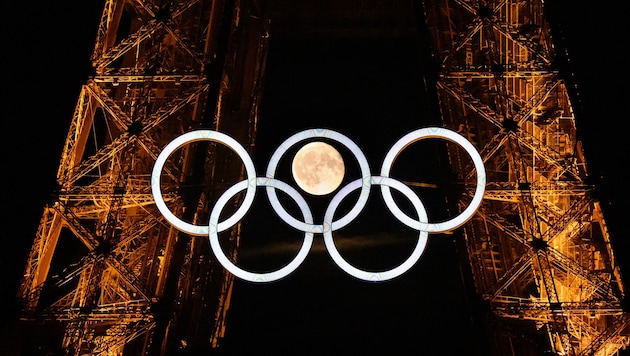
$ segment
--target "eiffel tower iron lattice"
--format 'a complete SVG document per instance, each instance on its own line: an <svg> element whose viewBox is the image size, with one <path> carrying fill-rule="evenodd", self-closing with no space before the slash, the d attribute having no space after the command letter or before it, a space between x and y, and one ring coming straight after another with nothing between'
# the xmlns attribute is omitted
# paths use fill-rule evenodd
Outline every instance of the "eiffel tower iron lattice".
<svg viewBox="0 0 630 356"><path fill-rule="evenodd" d="M23 321L45 320L62 327L59 343L67 355L173 355L180 349L182 340L217 351L228 326L227 319L234 277L219 265L206 241L179 231L166 222L153 202L150 179L152 167L161 150L175 137L202 127L228 134L250 151L256 144L266 60L273 34L269 29L276 14L291 18L290 2L255 0L105 0L91 60L95 73L82 87L63 148L57 176L59 198L44 208L19 289ZM386 6L363 0L336 6L321 0L333 9L342 10L344 15L322 26L310 24L316 33L330 32L346 18L343 34L369 33L381 25L393 34L408 25L411 17L427 28L435 67L432 81L443 126L466 137L479 150L486 169L486 191L479 211L461 229L475 290L490 313L503 322L491 332L493 355L535 354L511 331L538 333L543 330L553 355L612 355L630 344L630 317L622 306L626 293L599 202L592 193L566 84L554 66L554 47L542 1L397 0ZM164 169L162 194L169 207L183 219L206 226L212 204L233 183L244 179L243 168L233 165L234 153L217 145L197 143L174 152ZM459 181L475 180L471 161L451 146L448 155ZM222 244L230 259L238 254L240 228L238 224ZM57 258L61 244L71 244L76 253L65 265ZM474 192L463 193L458 206L465 206ZM410 9L420 9L416 19ZM283 10L268 11L274 4Z"/></svg>

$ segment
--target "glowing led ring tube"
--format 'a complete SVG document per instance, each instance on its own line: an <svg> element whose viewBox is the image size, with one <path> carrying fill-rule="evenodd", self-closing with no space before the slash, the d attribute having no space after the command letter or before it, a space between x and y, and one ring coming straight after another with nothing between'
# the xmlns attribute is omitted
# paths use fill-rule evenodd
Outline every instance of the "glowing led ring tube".
<svg viewBox="0 0 630 356"><path fill-rule="evenodd" d="M313 138L327 138L338 142L347 147L354 156L358 163L361 171L362 182L360 195L354 207L344 216L334 222L336 227L340 228L346 225L356 218L366 204L370 191L370 178L371 174L368 162L360 148L350 139L344 135L335 131L326 129L310 129L296 133L287 139L276 149L269 162L266 174L267 178L274 178L279 161L289 148L302 141ZM278 199L273 187L267 187L267 192L270 201L274 209L276 209L281 217L288 215ZM318 232L321 225L317 226L305 224L299 230Z"/></svg>
<svg viewBox="0 0 630 356"><path fill-rule="evenodd" d="M218 239L218 234L221 230L217 224L219 216L223 208L230 199L239 192L247 188L248 190L250 184L246 181L241 181L233 186L220 196L211 212L209 224L209 237L210 245L217 259L223 267L236 276L242 279L253 282L271 282L285 277L297 269L305 259L309 252L313 242L313 233L305 232L303 244L295 258L288 264L284 267L278 270L266 273L258 273L246 271L232 263L223 252ZM260 178L255 181L257 186L262 186L273 187L282 190L295 200L301 210L305 222L312 223L313 219L308 205L301 195L293 188L285 183L277 180L266 178Z"/></svg>
<svg viewBox="0 0 630 356"><path fill-rule="evenodd" d="M335 263L347 273L359 279L370 281L383 281L392 279L406 272L418 261L425 249L428 238L428 232L424 230L420 230L418 241L410 256L400 265L392 269L379 272L366 271L357 268L348 263L339 253L334 243L332 231L338 229L333 222L332 227L324 231L324 242L331 257ZM418 197L409 187L397 180L385 177L374 176L370 178L370 184L391 187L399 191L410 200L417 212L420 222L427 222L428 220L426 212L423 205ZM332 220L336 209L343 199L351 192L363 185L362 180L355 180L345 186L334 196L325 213L324 224Z"/></svg>
<svg viewBox="0 0 630 356"><path fill-rule="evenodd" d="M450 130L443 128L424 128L413 131L400 139L393 145L383 161L381 172L381 176L385 177L389 177L392 165L396 157L409 145L420 140L430 138L441 138L459 144L468 154L471 158L475 167L477 179L476 190L474 195L467 208L454 218L440 223L428 223L416 221L408 216L398 207L393 199L388 186L382 186L381 189L383 197L387 205L394 214L405 224L418 230L434 232L445 232L456 228L464 224L476 211L481 203L485 191L486 175L483 160L473 145L462 136Z"/></svg>
<svg viewBox="0 0 630 356"><path fill-rule="evenodd" d="M211 141L221 143L233 150L241 159L245 167L247 174L247 192L240 208L222 224L229 226L233 226L236 222L240 221L252 204L256 188L255 185L256 174L254 165L247 151L235 140L229 136L212 130L196 130L184 134L171 141L162 151L157 158L152 172L151 181L151 187L156 205L164 217L175 227L179 230L197 236L207 236L209 232L209 227L191 224L182 220L173 214L166 204L162 195L161 187L160 183L162 170L167 159L177 149L185 144L200 141Z"/></svg>

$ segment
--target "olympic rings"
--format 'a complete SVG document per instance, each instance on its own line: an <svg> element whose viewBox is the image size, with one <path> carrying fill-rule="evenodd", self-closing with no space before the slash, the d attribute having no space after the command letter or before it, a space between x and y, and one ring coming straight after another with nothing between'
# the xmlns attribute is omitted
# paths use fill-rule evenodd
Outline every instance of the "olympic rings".
<svg viewBox="0 0 630 356"><path fill-rule="evenodd" d="M157 158L151 177L151 186L156 205L167 221L179 230L197 236L208 236L212 250L224 268L239 278L254 282L269 282L283 278L294 271L305 259L312 245L314 233L322 233L326 247L333 261L348 274L365 281L385 281L399 276L407 271L418 261L425 249L429 232L443 232L457 228L469 220L479 207L485 191L486 176L482 158L471 143L459 134L444 128L422 128L407 134L394 144L383 161L380 176L372 176L367 160L357 145L347 137L335 131L323 129L304 130L290 137L281 144L271 157L265 177L257 177L253 163L246 150L237 142L227 135L211 130L198 130L181 135L167 145ZM177 149L187 143L203 140L213 141L224 144L237 153L245 167L247 179L233 185L220 196L211 212L208 226L199 226L185 222L174 215L167 206L161 193L160 176L167 158ZM429 223L425 208L418 196L402 182L389 177L392 165L399 154L410 144L426 138L436 138L445 139L461 146L470 156L475 167L477 181L475 193L468 207L454 218L441 223ZM391 213L404 224L419 231L418 241L411 255L400 265L389 270L379 272L363 271L349 264L339 253L334 243L332 233L352 222L365 207L372 185L380 185L384 200ZM222 251L217 234L237 224L251 207L258 186L265 186L272 208L285 223L304 233L304 241L298 253L291 262L281 269L267 273L258 273L246 271L235 265ZM308 204L298 191L282 181L274 179L278 163L287 150L301 141L320 138L334 140L348 148L358 162L362 176L342 187L330 202L321 224L315 224ZM218 221L221 212L229 200L241 190L246 190L245 199L234 214L222 222ZM347 195L360 187L361 191L354 207L344 216L337 220L333 220L336 209ZM301 210L303 221L298 220L286 211L277 197L275 189L280 189L294 200ZM393 199L390 187L400 192L409 200L416 211L418 219L411 218L401 210Z"/></svg>

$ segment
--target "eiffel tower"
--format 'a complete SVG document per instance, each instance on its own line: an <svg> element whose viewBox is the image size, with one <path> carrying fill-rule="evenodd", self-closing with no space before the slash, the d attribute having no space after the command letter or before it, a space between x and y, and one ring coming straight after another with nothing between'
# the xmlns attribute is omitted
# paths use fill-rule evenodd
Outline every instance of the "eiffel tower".
<svg viewBox="0 0 630 356"><path fill-rule="evenodd" d="M588 168L577 136L574 113L566 83L554 65L556 55L543 1L466 1L446 0L404 1L317 1L209 0L155 1L105 0L91 60L95 73L81 88L59 164L57 199L44 208L18 294L22 303L21 320L28 325L40 325L66 355L174 355L187 348L218 354L227 329L234 277L219 265L206 243L170 227L155 206L150 187L151 168L162 148L179 135L202 127L229 134L251 152L257 144L266 66L275 36L398 38L421 32L429 41L424 80L433 96L442 125L464 135L481 152L487 171L486 193L480 211L461 229L469 275L482 308L491 316L487 332L492 355L538 355L545 351L557 355L612 355L628 346L630 318L622 305L626 294L601 207L588 180ZM196 143L174 153L164 171L163 194L172 210L190 223L206 223L213 203L230 185L245 178L242 167L233 165L234 153L218 145ZM473 180L474 169L461 151L449 146L447 154L453 168L452 179L466 183ZM235 259L240 246L240 226L232 230L224 249ZM466 188L456 198L455 208L466 206L472 191ZM523 340L544 335L545 350L536 349Z"/></svg>

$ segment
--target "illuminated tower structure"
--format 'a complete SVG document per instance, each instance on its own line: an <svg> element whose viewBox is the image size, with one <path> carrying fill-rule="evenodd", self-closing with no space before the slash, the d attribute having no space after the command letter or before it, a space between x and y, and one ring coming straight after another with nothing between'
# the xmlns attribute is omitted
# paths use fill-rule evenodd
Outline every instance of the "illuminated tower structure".
<svg viewBox="0 0 630 356"><path fill-rule="evenodd" d="M178 349L211 352L223 335L233 280L217 262L207 244L175 229L157 212L150 189L151 168L162 148L175 137L196 128L212 128L230 135L250 150L255 143L261 87L269 38L267 0L105 0L92 60L96 74L82 88L62 154L57 178L59 197L44 210L27 263L19 295L24 304L23 319L42 321L52 339L57 324L66 354L176 354ZM437 68L435 87L443 124L467 137L479 150L486 164L487 184L483 207L463 228L469 265L476 291L492 316L487 333L496 355L538 355L524 339L543 334L556 355L611 355L630 344L629 317L621 306L625 291L599 204L591 193L584 157L576 135L575 119L565 84L554 67L554 48L541 1L392 0L391 13L403 13L405 25L415 13L405 9L422 9L426 23ZM195 143L173 154L165 168L163 191L173 212L194 223L207 223L210 203L232 183L243 179L242 167L227 165L232 153L219 145ZM352 6L368 8L377 2L359 0L345 5L332 1L359 30L369 32L373 23L358 17ZM475 171L455 149L450 156L460 181L470 181ZM235 253L239 238L238 228L233 232L231 251ZM385 13L376 5L372 20ZM402 19L390 17L384 23L390 24ZM458 197L466 205L467 194Z"/></svg>
<svg viewBox="0 0 630 356"><path fill-rule="evenodd" d="M424 5L426 21L432 41L434 56L440 67L436 87L444 125L460 132L476 145L485 162L487 173L487 189L482 208L464 228L467 251L476 290L500 321L492 333L497 355L537 354L528 350L522 335L532 335L537 330L547 333L552 351L559 355L612 355L630 343L629 316L621 307L626 294L599 203L592 193L593 187L587 183L587 169L581 145L576 136L576 123L566 85L556 68L554 48L542 1L483 1L425 0ZM458 170L462 180L472 172L470 165L460 164ZM453 151L452 162L461 163L462 159Z"/></svg>
<svg viewBox="0 0 630 356"><path fill-rule="evenodd" d="M151 169L161 149L176 136L199 127L213 128L229 134L247 147L254 140L257 115L258 93L266 44L266 23L249 12L254 6L241 6L240 1L204 0L165 1L155 0L105 0L92 58L95 75L82 87L64 146L57 176L59 190L57 200L45 207L27 263L19 294L24 306L23 320L44 320L45 335L61 338L64 351L68 355L173 354L176 348L187 347L193 349L216 342L223 332L225 312L230 296L232 277L215 263L207 245L173 229L156 210L150 190ZM224 189L221 182L239 180L241 168L224 166L232 152L216 155L219 146L197 144L175 152L165 168L164 195L172 209L190 221L207 220L207 199L216 199L214 190L195 189L202 186ZM231 241L235 247L238 239L236 233ZM61 335L54 334L61 324Z"/></svg>

